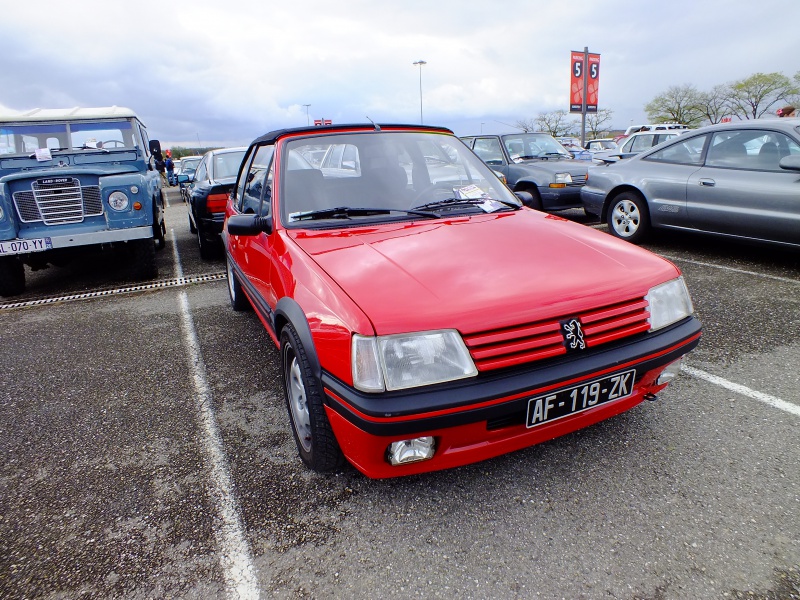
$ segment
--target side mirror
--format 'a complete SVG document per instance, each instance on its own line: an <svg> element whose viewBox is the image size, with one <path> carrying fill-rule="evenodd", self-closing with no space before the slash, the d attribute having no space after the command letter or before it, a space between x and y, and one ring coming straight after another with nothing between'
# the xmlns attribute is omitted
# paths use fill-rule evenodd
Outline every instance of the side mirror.
<svg viewBox="0 0 800 600"><path fill-rule="evenodd" d="M228 234L240 236L254 236L263 233L272 234L273 226L272 217L261 217L251 214L241 214L239 215L231 215L226 221L226 227Z"/></svg>
<svg viewBox="0 0 800 600"><path fill-rule="evenodd" d="M780 160L779 165L781 168L787 170L800 171L800 155L791 155L784 157Z"/></svg>
<svg viewBox="0 0 800 600"><path fill-rule="evenodd" d="M525 206L533 208L534 200L533 196L530 192L524 191L517 191L513 193L523 204Z"/></svg>
<svg viewBox="0 0 800 600"><path fill-rule="evenodd" d="M150 153L156 155L161 154L161 149L160 142L157 140L150 140L149 143L149 147Z"/></svg>
<svg viewBox="0 0 800 600"><path fill-rule="evenodd" d="M185 183L189 182L189 176L184 174L178 174L177 179L178 183Z"/></svg>

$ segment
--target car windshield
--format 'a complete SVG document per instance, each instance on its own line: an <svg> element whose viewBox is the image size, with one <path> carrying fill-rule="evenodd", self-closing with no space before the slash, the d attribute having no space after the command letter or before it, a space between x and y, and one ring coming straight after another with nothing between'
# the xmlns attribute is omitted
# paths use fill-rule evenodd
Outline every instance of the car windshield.
<svg viewBox="0 0 800 600"><path fill-rule="evenodd" d="M309 226L322 220L336 220L340 226L343 219L378 221L405 219L459 213L482 213L517 209L522 204L484 163L479 159L455 136L430 132L404 132L373 131L365 133L354 133L291 139L285 146L281 197L281 219L289 226ZM319 151L323 145L325 152L318 169L308 160L297 160Z"/></svg>
<svg viewBox="0 0 800 600"><path fill-rule="evenodd" d="M529 159L551 157L559 157L572 158L571 153L562 146L558 141L548 134L542 133L522 133L502 136L503 142L512 160L516 162Z"/></svg>
<svg viewBox="0 0 800 600"><path fill-rule="evenodd" d="M11 124L0 126L0 154L26 154L46 149L53 151L80 150L99 150L130 149L138 147L138 138L130 120L103 120L95 122L86 121L67 123L35 123L11 125Z"/></svg>
<svg viewBox="0 0 800 600"><path fill-rule="evenodd" d="M181 164L181 172L185 174L192 174L196 169L202 159L200 156L196 158L186 158L182 159Z"/></svg>

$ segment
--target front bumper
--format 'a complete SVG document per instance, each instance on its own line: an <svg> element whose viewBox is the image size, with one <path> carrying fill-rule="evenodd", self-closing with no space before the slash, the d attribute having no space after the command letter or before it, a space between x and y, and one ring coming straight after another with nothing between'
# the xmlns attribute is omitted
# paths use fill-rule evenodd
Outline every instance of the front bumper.
<svg viewBox="0 0 800 600"><path fill-rule="evenodd" d="M658 377L665 367L693 349L700 342L700 323L693 317L662 332L634 341L543 367L498 375L487 375L426 391L415 390L382 394L378 397L360 393L323 372L322 381L326 396L326 411L337 439L346 458L365 475L376 478L392 477L455 467L483 460L540 443L577 430L625 411L640 403L649 394L655 394L666 386L657 384ZM632 395L554 421L527 428L525 422L528 399L628 369L636 369ZM436 439L436 452L431 460L392 467L386 460L386 449L391 442L431 435Z"/></svg>
<svg viewBox="0 0 800 600"><path fill-rule="evenodd" d="M540 186L538 189L542 202L543 210L564 210L574 208L578 208L582 206L581 199L581 192L582 186L576 185L573 185L561 188L553 188L546 186Z"/></svg>
<svg viewBox="0 0 800 600"><path fill-rule="evenodd" d="M592 214L601 215L605 199L605 193L589 190L584 187L581 191L581 202L586 211Z"/></svg>
<svg viewBox="0 0 800 600"><path fill-rule="evenodd" d="M152 238L154 234L152 226L148 226L120 229L104 230L82 233L76 233L46 236L34 235L23 238L2 241L7 242L21 242L31 239L46 239L51 242L46 249L57 249L129 241L139 239ZM29 252L18 252L23 255Z"/></svg>

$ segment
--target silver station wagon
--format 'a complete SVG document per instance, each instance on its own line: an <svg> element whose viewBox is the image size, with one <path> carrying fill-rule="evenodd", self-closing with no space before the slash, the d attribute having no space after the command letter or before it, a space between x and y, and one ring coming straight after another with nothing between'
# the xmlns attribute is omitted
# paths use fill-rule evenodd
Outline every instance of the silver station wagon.
<svg viewBox="0 0 800 600"><path fill-rule="evenodd" d="M613 164L590 167L586 186L581 191L581 198L586 212L600 217L614 236L636 243L641 242L652 228L666 228L698 232L748 241L800 248L800 119L780 119L747 121L708 126L680 136L633 157Z"/></svg>

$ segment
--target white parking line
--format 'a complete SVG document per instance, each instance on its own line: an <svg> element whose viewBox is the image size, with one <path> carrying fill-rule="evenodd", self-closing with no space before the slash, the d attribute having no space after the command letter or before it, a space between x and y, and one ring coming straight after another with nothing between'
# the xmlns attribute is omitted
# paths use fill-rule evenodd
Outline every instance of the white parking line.
<svg viewBox="0 0 800 600"><path fill-rule="evenodd" d="M768 405L794 415L800 417L800 405L793 404L778 398L749 388L684 364L681 369L692 376L709 382L734 392L762 402Z"/></svg>
<svg viewBox="0 0 800 600"><path fill-rule="evenodd" d="M771 279L785 283L800 285L800 280L772 275L725 266L706 262L671 256L664 254L659 254L664 257L674 262L680 261L700 266L710 267L748 275Z"/></svg>
<svg viewBox="0 0 800 600"><path fill-rule="evenodd" d="M206 457L210 473L210 494L215 503L218 515L222 523L216 531L219 558L225 579L228 598L243 600L259 598L258 584L254 565L241 521L218 425L212 405L212 394L206 378L206 371L190 310L187 293L182 290L179 294L183 335L188 349L190 367L196 393L197 407L204 434L201 438L201 447ZM173 229L170 230L176 271L179 278L184 277Z"/></svg>

